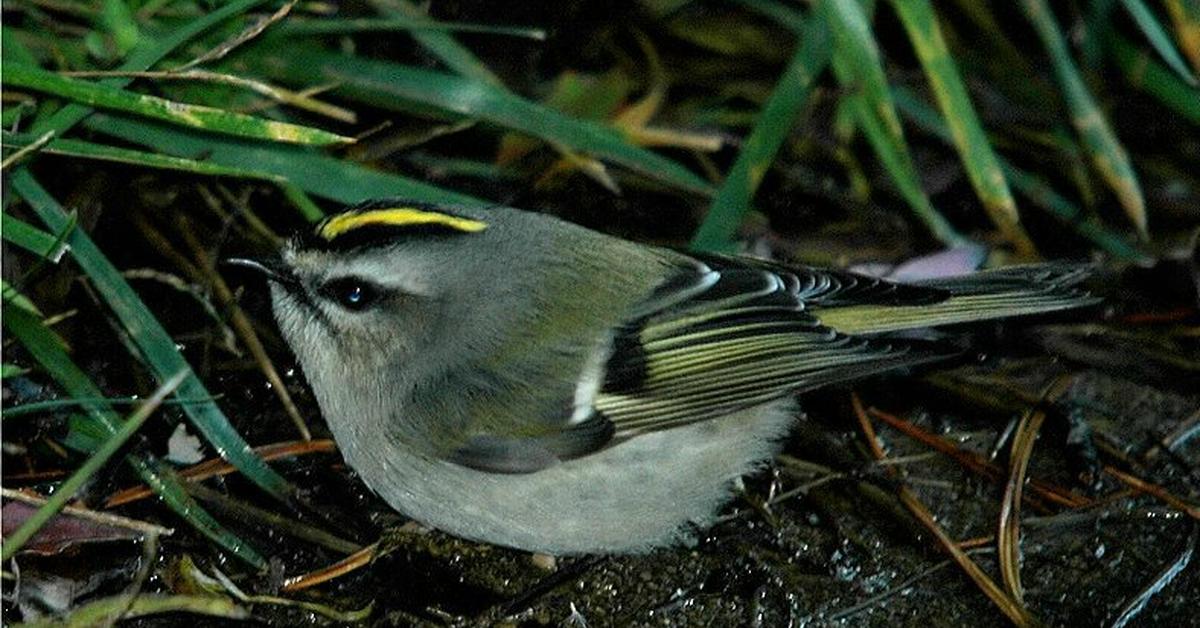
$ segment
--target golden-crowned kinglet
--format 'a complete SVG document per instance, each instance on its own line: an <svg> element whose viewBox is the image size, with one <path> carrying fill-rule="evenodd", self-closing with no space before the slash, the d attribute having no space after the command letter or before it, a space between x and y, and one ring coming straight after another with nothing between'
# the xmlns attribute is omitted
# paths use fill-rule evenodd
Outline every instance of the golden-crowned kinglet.
<svg viewBox="0 0 1200 628"><path fill-rule="evenodd" d="M795 418L794 393L945 358L954 350L892 332L1078 307L1094 300L1071 286L1087 275L1087 267L1069 264L1022 266L906 285L844 272L734 257L689 254L620 240L544 215L509 208L467 209L388 201L368 203L322 221L313 232L289 242L277 263L241 262L268 274L277 322L303 368L345 459L390 505L419 521L462 537L546 553L637 552L688 539L694 527L711 524L738 476L756 470L775 453Z"/></svg>

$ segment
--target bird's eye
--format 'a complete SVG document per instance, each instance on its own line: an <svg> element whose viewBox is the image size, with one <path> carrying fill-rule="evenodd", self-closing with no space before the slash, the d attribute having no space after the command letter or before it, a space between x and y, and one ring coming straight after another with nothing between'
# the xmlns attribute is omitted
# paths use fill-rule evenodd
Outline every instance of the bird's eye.
<svg viewBox="0 0 1200 628"><path fill-rule="evenodd" d="M371 306L378 300L379 290L371 283L359 278L350 277L350 278L335 279L324 284L321 288L323 295L337 303L347 310L361 311Z"/></svg>

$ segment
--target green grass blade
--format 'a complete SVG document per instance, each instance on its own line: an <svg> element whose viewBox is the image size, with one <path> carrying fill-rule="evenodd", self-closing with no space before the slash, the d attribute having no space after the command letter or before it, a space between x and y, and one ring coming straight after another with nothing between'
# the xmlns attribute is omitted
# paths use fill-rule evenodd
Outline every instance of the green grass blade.
<svg viewBox="0 0 1200 628"><path fill-rule="evenodd" d="M143 35L135 48L124 63L117 70L126 72L147 70L171 52L198 35L230 18L243 13L261 4L265 4L269 0L234 0L209 13L204 15L156 40ZM30 131L39 134L53 129L59 137L93 111L89 106L73 103L57 111L51 116L35 125ZM98 82L100 84L115 87L122 87L132 82L133 78L114 78ZM20 50L20 58L28 59L33 57L13 41L14 47ZM5 47L5 59L10 59L10 49ZM11 38L5 37L6 44Z"/></svg>
<svg viewBox="0 0 1200 628"><path fill-rule="evenodd" d="M1148 238L1148 223L1142 190L1127 153L1116 137L1080 75L1070 55L1067 43L1046 0L1022 0L1023 7L1049 56L1056 76L1068 105L1072 123L1088 151L1093 165L1117 196L1128 217L1143 238Z"/></svg>
<svg viewBox="0 0 1200 628"><path fill-rule="evenodd" d="M53 263L57 263L67 248L62 239L3 213L0 217L0 235L5 240Z"/></svg>
<svg viewBox="0 0 1200 628"><path fill-rule="evenodd" d="M1103 34L1112 30L1112 19L1117 10L1117 0L1091 0L1083 11L1080 25L1083 35L1082 39L1078 42L1079 56L1081 64L1084 68L1090 71L1099 71L1102 57Z"/></svg>
<svg viewBox="0 0 1200 628"><path fill-rule="evenodd" d="M828 23L834 39L833 66L840 83L851 92L844 97L850 99L858 124L903 197L917 216L937 239L948 245L955 245L965 241L932 205L923 190L888 89L879 51L862 8L856 0L827 0L822 2L820 14Z"/></svg>
<svg viewBox="0 0 1200 628"><path fill-rule="evenodd" d="M245 620L251 617L245 607L226 597L209 593L178 595L144 592L136 595L120 594L94 600L72 608L66 616L35 620L19 624L20 628L86 628L113 625L115 617L126 620L170 613L175 614L176 620L164 620L168 623L183 623L185 615L202 615L234 620Z"/></svg>
<svg viewBox="0 0 1200 628"><path fill-rule="evenodd" d="M413 31L412 36L418 43L455 73L465 78L476 80L503 89L503 82L477 56L458 42L450 33L433 31ZM371 4L384 15L390 17L405 17L415 19L428 19L423 10L408 0L372 0Z"/></svg>
<svg viewBox="0 0 1200 628"><path fill-rule="evenodd" d="M6 538L0 553L0 560L7 561L76 495L79 491L137 431L161 404L164 398L171 394L188 373L181 371L162 383L152 395L122 422L117 429L86 461L58 486L54 494L17 529Z"/></svg>
<svg viewBox="0 0 1200 628"><path fill-rule="evenodd" d="M310 222L316 222L320 220L324 217L324 212L308 195L302 188L295 184L285 180L280 187L286 197L299 212L300 214Z"/></svg>
<svg viewBox="0 0 1200 628"><path fill-rule="evenodd" d="M4 363L0 365L0 380L6 379L26 374L29 370L14 364Z"/></svg>
<svg viewBox="0 0 1200 628"><path fill-rule="evenodd" d="M67 355L60 340L41 320L30 303L28 307L17 305L5 308L4 325L26 348L32 356L69 396L80 398L97 398L103 395L91 380ZM248 544L224 528L187 493L175 475L167 468L160 468L157 460L148 454L134 453L126 457L141 479L156 492L172 510L205 536L256 568L264 568L267 562ZM119 417L108 408L99 404L91 404L84 407L90 419L108 434L114 434L122 427ZM18 303L23 298L6 288L4 296L6 305Z"/></svg>
<svg viewBox="0 0 1200 628"><path fill-rule="evenodd" d="M998 157L998 162L1006 177L1017 190L1082 236L1116 258L1144 265L1151 263L1154 259L1118 234L1113 232L1093 218L1086 217L1083 208L1062 196L1046 183L1035 176L1010 164L1002 157ZM902 87L893 87L893 95L898 109L921 129L941 139L948 144L953 142L951 131L935 110L914 93Z"/></svg>
<svg viewBox="0 0 1200 628"><path fill-rule="evenodd" d="M64 138L51 141L38 152L42 153L128 164L158 169L174 170L212 176L227 176L281 181L282 177L273 174L246 168L235 168L209 162L182 158L77 140ZM4 146L24 146L36 139L27 134L0 132L1 141Z"/></svg>
<svg viewBox="0 0 1200 628"><path fill-rule="evenodd" d="M94 56L106 60L123 57L135 47L140 37L140 30L128 3L124 0L103 0L100 10L96 15L94 22L96 29L88 33L83 40Z"/></svg>
<svg viewBox="0 0 1200 628"><path fill-rule="evenodd" d="M113 407L125 405L135 405L143 400L139 397L98 397L96 398L80 398L56 399L28 402L17 405L4 407L0 412L4 420L41 413L55 412L73 408L90 406ZM182 400L174 399L164 401L164 405L178 405L189 402Z"/></svg>
<svg viewBox="0 0 1200 628"><path fill-rule="evenodd" d="M447 116L475 118L509 130L517 131L616 163L651 178L700 194L711 195L715 191L709 183L677 162L630 143L620 131L608 125L570 117L486 83L416 67L335 53L298 42L283 51L261 48L239 58L239 62L284 82L305 83L328 81L338 83L338 94L389 110L410 111L415 108L430 108Z"/></svg>
<svg viewBox="0 0 1200 628"><path fill-rule="evenodd" d="M1195 71L1200 72L1200 5L1193 0L1162 0L1172 22L1176 40Z"/></svg>
<svg viewBox="0 0 1200 628"><path fill-rule="evenodd" d="M14 307L24 310L26 312L41 318L41 313L35 305L26 297L11 286L6 281L0 280L0 297L5 308Z"/></svg>
<svg viewBox="0 0 1200 628"><path fill-rule="evenodd" d="M1020 223L1016 205L992 147L983 129L954 60L943 37L932 6L928 0L892 0L925 73L943 116L948 124L955 148L959 154L972 186L992 221L1019 251L1032 252L1033 246Z"/></svg>
<svg viewBox="0 0 1200 628"><path fill-rule="evenodd" d="M1115 33L1110 32L1106 40L1106 48L1128 81L1135 87L1151 95L1164 105L1196 125L1200 125L1200 91L1182 83L1177 76L1162 66L1126 39Z"/></svg>
<svg viewBox="0 0 1200 628"><path fill-rule="evenodd" d="M30 51L20 44L15 30L6 25L0 26L0 53L5 64L12 63L16 63L33 66L37 65L37 59Z"/></svg>
<svg viewBox="0 0 1200 628"><path fill-rule="evenodd" d="M1200 84L1175 46L1171 38L1150 9L1145 4L1142 0L1121 0L1126 10L1133 18L1151 45L1158 53L1170 68L1188 84L1194 87Z"/></svg>
<svg viewBox="0 0 1200 628"><path fill-rule="evenodd" d="M429 202L486 206L492 203L394 174L372 170L364 166L319 153L302 147L246 141L230 138L196 133L166 125L152 124L114 116L95 115L85 123L88 128L111 137L140 144L162 152L204 156L210 162L232 168L249 168L281 177L307 193L345 203L353 203L372 198L396 197Z"/></svg>
<svg viewBox="0 0 1200 628"><path fill-rule="evenodd" d="M418 18L403 16L394 16L385 18L354 18L338 19L334 18L290 20L273 30L273 34L291 36L312 35L347 34L366 32L423 31L449 33L457 32L496 35L532 39L540 41L545 39L545 30L536 28L514 27L437 21L426 18Z"/></svg>
<svg viewBox="0 0 1200 628"><path fill-rule="evenodd" d="M752 11L770 19L785 28L797 34L801 34L804 28L806 20L796 7L776 0L734 0L739 4Z"/></svg>
<svg viewBox="0 0 1200 628"><path fill-rule="evenodd" d="M763 108L756 123L719 189L702 224L689 245L693 250L724 251L730 248L737 230L750 207L756 190L791 128L807 103L813 82L829 62L829 34L825 20L813 19L805 27L792 57Z"/></svg>
<svg viewBox="0 0 1200 628"><path fill-rule="evenodd" d="M38 68L16 64L7 64L2 79L5 86L22 88L55 95L89 106L131 113L139 116L212 132L288 143L309 144L321 146L354 142L351 138L318 129L256 117L206 106L187 104L95 83L67 78Z"/></svg>
<svg viewBox="0 0 1200 628"><path fill-rule="evenodd" d="M72 255L139 348L146 363L161 381L184 369L189 374L176 391L180 399L203 399L212 397L176 348L173 340L149 311L121 274L82 230L74 229L67 239ZM220 455L236 467L250 480L276 498L286 503L291 501L292 487L252 451L216 404L200 402L184 405L183 409L194 425ZM65 211L41 186L24 167L12 174L11 185L48 227L60 231L69 219Z"/></svg>

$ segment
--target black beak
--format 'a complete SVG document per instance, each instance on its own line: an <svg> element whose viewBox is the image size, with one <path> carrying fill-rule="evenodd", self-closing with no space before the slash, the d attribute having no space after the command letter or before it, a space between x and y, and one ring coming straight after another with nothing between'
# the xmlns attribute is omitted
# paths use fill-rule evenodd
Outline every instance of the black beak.
<svg viewBox="0 0 1200 628"><path fill-rule="evenodd" d="M288 287L296 286L298 282L295 277L277 262L263 261L245 258L228 258L221 261L223 265L248 269L261 275L269 281Z"/></svg>

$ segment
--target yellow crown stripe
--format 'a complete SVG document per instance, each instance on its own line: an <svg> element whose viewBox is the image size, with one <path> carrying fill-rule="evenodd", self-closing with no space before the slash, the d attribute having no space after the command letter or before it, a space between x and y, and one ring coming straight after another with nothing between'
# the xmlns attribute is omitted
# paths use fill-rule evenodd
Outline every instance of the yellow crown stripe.
<svg viewBox="0 0 1200 628"><path fill-rule="evenodd" d="M318 235L325 240L332 240L344 234L366 226L393 226L397 227L431 225L438 225L469 233L479 232L487 228L487 224L481 221L420 209L399 207L345 213L330 218L318 227Z"/></svg>

